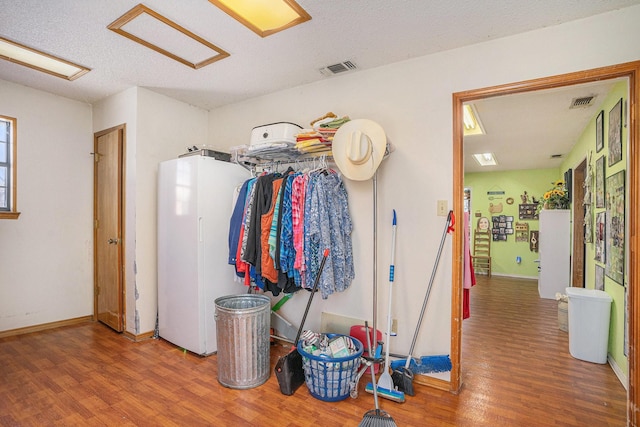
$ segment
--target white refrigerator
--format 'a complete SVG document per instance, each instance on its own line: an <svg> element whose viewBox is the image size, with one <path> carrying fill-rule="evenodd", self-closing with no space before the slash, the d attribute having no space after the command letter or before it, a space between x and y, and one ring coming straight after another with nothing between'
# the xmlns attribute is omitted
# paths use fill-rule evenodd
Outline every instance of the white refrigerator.
<svg viewBox="0 0 640 427"><path fill-rule="evenodd" d="M158 336L176 345L199 355L208 355L217 351L217 343L214 302L217 297L245 293L244 285L234 281L234 267L228 264L228 242L229 222L233 209L233 196L238 187L250 176L249 172L237 164L217 160L212 157L193 155L159 163L158 184L157 246L158 250Z"/></svg>

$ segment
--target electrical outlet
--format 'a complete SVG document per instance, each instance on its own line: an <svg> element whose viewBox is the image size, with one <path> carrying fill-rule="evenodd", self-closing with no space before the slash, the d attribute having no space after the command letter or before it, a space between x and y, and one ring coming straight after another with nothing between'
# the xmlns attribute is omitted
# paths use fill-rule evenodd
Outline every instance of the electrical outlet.
<svg viewBox="0 0 640 427"><path fill-rule="evenodd" d="M437 203L437 215L440 216L445 216L445 218L448 214L448 210L447 201L445 200L438 200Z"/></svg>

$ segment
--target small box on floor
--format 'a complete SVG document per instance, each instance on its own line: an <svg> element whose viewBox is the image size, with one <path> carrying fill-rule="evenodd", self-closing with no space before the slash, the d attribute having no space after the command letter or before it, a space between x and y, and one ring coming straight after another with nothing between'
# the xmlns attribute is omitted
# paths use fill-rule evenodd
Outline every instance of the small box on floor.
<svg viewBox="0 0 640 427"><path fill-rule="evenodd" d="M568 332L568 303L563 301L558 301L558 325L559 329L565 332Z"/></svg>

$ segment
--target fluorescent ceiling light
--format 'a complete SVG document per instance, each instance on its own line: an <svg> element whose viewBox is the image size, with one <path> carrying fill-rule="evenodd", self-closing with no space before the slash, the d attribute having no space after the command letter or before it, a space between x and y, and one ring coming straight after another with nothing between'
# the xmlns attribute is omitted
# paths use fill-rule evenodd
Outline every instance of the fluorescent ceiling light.
<svg viewBox="0 0 640 427"><path fill-rule="evenodd" d="M473 154L474 159L482 166L488 166L497 165L497 162L495 157L493 153L482 153L480 154Z"/></svg>
<svg viewBox="0 0 640 427"><path fill-rule="evenodd" d="M90 71L90 68L83 67L70 62L45 53L9 40L0 36L0 58L49 74L68 80L74 80Z"/></svg>
<svg viewBox="0 0 640 427"><path fill-rule="evenodd" d="M270 35L310 20L311 16L300 6L293 0L208 0L213 4L250 29L262 37Z"/></svg>
<svg viewBox="0 0 640 427"><path fill-rule="evenodd" d="M464 104L463 107L464 136L484 134L485 133L482 125L479 119L477 112L472 104Z"/></svg>
<svg viewBox="0 0 640 427"><path fill-rule="evenodd" d="M139 4L112 23L107 28L146 47L151 49L192 68L198 69L231 55L223 50L172 21L143 5Z"/></svg>

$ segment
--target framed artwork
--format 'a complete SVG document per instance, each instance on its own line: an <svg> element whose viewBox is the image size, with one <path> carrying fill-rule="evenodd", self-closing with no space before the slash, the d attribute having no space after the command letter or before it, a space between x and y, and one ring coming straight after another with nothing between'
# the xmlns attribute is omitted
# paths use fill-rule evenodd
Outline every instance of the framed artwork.
<svg viewBox="0 0 640 427"><path fill-rule="evenodd" d="M602 109L598 115L596 119L596 152L600 152L604 147L604 122L603 124L604 116L604 112Z"/></svg>
<svg viewBox="0 0 640 427"><path fill-rule="evenodd" d="M515 231L516 229L515 237L515 241L518 242L529 242L529 224L527 223L516 222L515 225Z"/></svg>
<svg viewBox="0 0 640 427"><path fill-rule="evenodd" d="M595 183L595 208L605 208L605 157L604 155L596 160Z"/></svg>
<svg viewBox="0 0 640 427"><path fill-rule="evenodd" d="M573 173L572 169L568 169L564 174L565 188L565 192L568 193L568 198L569 202L572 202L573 182L572 183Z"/></svg>
<svg viewBox="0 0 640 427"><path fill-rule="evenodd" d="M513 216L500 215L498 216L493 216L492 219L493 225L492 229L493 241L506 241L509 234L514 234L514 230L513 226L514 218Z"/></svg>
<svg viewBox="0 0 640 427"><path fill-rule="evenodd" d="M622 97L610 111L609 115L608 150L609 152L608 165L611 166L615 164L622 159Z"/></svg>
<svg viewBox="0 0 640 427"><path fill-rule="evenodd" d="M607 178L606 183L606 225L605 230L606 252L605 275L610 278L620 285L624 285L624 264L625 230L625 171L623 170Z"/></svg>
<svg viewBox="0 0 640 427"><path fill-rule="evenodd" d="M490 227L490 223L488 218L483 216L478 219L477 224L477 229L484 232L488 232Z"/></svg>
<svg viewBox="0 0 640 427"><path fill-rule="evenodd" d="M605 210L596 214L595 242L595 261L602 263L604 263L606 259L605 254Z"/></svg>
<svg viewBox="0 0 640 427"><path fill-rule="evenodd" d="M537 253L538 251L539 235L539 231L537 230L533 230L531 231L530 232L530 251L533 252Z"/></svg>
<svg viewBox="0 0 640 427"><path fill-rule="evenodd" d="M584 215L583 219L584 243L593 243L593 195L593 176L594 178L592 163L592 151L589 151L584 176L584 180L582 184L584 191L583 199Z"/></svg>
<svg viewBox="0 0 640 427"><path fill-rule="evenodd" d="M538 204L536 203L524 203L519 205L519 220L535 220L539 219Z"/></svg>
<svg viewBox="0 0 640 427"><path fill-rule="evenodd" d="M603 267L596 264L595 269L595 289L598 290L604 290L604 282L605 272Z"/></svg>

